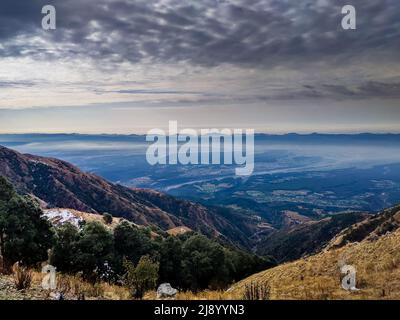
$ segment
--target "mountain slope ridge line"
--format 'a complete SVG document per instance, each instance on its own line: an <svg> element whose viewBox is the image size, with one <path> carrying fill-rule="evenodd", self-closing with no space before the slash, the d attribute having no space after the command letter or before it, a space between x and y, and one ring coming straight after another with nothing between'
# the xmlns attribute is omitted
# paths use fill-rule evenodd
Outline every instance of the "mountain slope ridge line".
<svg viewBox="0 0 400 320"><path fill-rule="evenodd" d="M166 231L182 225L211 237L219 238L224 241L238 244L242 246L248 246L248 235L240 229L237 217L222 216L217 209L211 208L192 202L175 198L159 192L142 189L131 189L117 184L113 184L98 176L90 173L86 173L68 162L57 159L25 154L0 146L0 174L8 179L20 193L32 195L43 202L44 207L51 208L68 208L91 213L102 213L107 212L115 216L124 218L140 225L156 227Z"/></svg>

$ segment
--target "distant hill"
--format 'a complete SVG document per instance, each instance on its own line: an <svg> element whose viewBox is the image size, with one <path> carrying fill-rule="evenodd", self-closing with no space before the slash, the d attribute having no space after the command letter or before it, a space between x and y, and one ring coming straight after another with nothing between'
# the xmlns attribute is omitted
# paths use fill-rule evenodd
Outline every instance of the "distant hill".
<svg viewBox="0 0 400 320"><path fill-rule="evenodd" d="M229 290L229 294L238 298L242 297L246 287L255 284L268 290L271 299L400 299L400 207L395 207L368 218L346 229L328 245L326 249L317 254L293 262L280 265L276 267L254 275L239 282ZM340 280L344 277L339 268L345 264L354 266L356 270L356 287L360 290L351 292L342 289Z"/></svg>
<svg viewBox="0 0 400 320"><path fill-rule="evenodd" d="M288 134L277 135L263 134L256 134L255 138L255 142L281 143L300 144L329 144L350 145L354 144L361 145L372 145L376 144L385 145L391 145L393 144L400 145L400 134L382 134L370 133L348 134L328 134L320 133L304 134L290 133Z"/></svg>
<svg viewBox="0 0 400 320"><path fill-rule="evenodd" d="M218 237L226 241L238 243L244 246L248 245L248 235L237 226L242 221L236 216L231 216L225 210L221 215L217 209L210 208L188 201L180 200L161 193L138 189L133 190L120 185L113 184L93 174L83 172L76 167L64 161L20 153L4 147L0 147L0 174L8 179L20 193L33 195L41 201L46 208L68 208L90 213L102 213L107 212L116 217L122 217L139 225L154 226L166 231L180 226L184 226L212 237Z"/></svg>
<svg viewBox="0 0 400 320"><path fill-rule="evenodd" d="M255 136L256 141L285 142L310 142L314 143L324 141L322 142L342 143L346 141L351 143L363 141L367 143L372 143L376 142L385 143L393 143L400 144L400 134L396 133L366 133L346 134L322 133L300 134L296 133L280 134L273 134L257 133ZM145 142L145 135L125 134L40 134L35 133L31 134L0 134L0 143L4 145L11 144L16 145L41 142L62 142L74 140L79 141L94 141L122 142L120 141L131 142L135 141L140 142Z"/></svg>

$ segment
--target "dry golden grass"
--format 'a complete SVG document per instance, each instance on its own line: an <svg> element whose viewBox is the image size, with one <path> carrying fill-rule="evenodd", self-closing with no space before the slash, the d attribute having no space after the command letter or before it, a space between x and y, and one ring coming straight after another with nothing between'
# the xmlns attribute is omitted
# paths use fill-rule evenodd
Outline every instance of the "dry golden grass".
<svg viewBox="0 0 400 320"><path fill-rule="evenodd" d="M188 291L189 292L184 292L178 293L176 299L179 300L232 300L235 298L231 294L225 291L216 291L206 290L201 292L195 293Z"/></svg>
<svg viewBox="0 0 400 320"><path fill-rule="evenodd" d="M73 299L84 298L88 300L98 299L111 300L127 300L131 299L130 293L126 287L108 284L109 283L103 282L92 283L82 280L80 276L63 274L57 273L57 287L56 291L64 294L67 299ZM35 285L40 285L45 275L34 270L32 281Z"/></svg>
<svg viewBox="0 0 400 320"><path fill-rule="evenodd" d="M112 230L116 228L120 222L124 220L123 218L115 217L113 215L112 222L113 223L109 224L105 223L103 215L99 214L90 213L77 211L75 210L71 210L72 213L79 217L80 217L87 222L98 222L102 224L107 228ZM132 222L129 222L133 225L140 229L143 229L147 228L146 226L137 224ZM160 235L153 231L150 231L150 236L154 239L158 237Z"/></svg>
<svg viewBox="0 0 400 320"><path fill-rule="evenodd" d="M232 300L236 298L228 292L224 291L219 291L205 290L200 292L196 293L189 291L184 292L180 292L176 295L175 300ZM154 291L150 291L145 294L144 299L147 300L155 300L157 299L156 292Z"/></svg>
<svg viewBox="0 0 400 320"><path fill-rule="evenodd" d="M99 214L88 213L84 212L76 211L74 209L73 213L78 217L80 217L87 222L99 222L104 225L113 229L114 228L119 224L122 219L121 218L113 217L112 222L110 225L106 224L104 220L104 216Z"/></svg>
<svg viewBox="0 0 400 320"><path fill-rule="evenodd" d="M245 285L251 282L256 282L270 286L270 299L303 299L307 300L314 299L400 299L400 229L394 233L382 237L374 242L366 241L351 244L336 250L331 250L303 259L290 263L284 264L254 275L234 285L230 291L231 295L239 299L243 297ZM356 269L357 288L361 291L349 292L341 288L341 280L343 276L340 272L340 267L344 264L353 265Z"/></svg>
<svg viewBox="0 0 400 320"><path fill-rule="evenodd" d="M14 283L17 289L18 290L22 290L27 289L31 287L33 275L32 276L32 271L25 267L21 266L17 263L13 266L13 271Z"/></svg>
<svg viewBox="0 0 400 320"><path fill-rule="evenodd" d="M64 210L68 210L74 216L82 219L86 222L97 222L101 224L107 228L107 229L111 230L115 229L122 220L124 220L123 218L115 217L112 218L112 222L108 225L104 220L104 216L100 214L84 212L75 210L74 209L58 208L54 208L52 209L44 210L45 212L48 211L57 211L59 212ZM153 240L154 239L160 235L153 231L149 231L151 236ZM130 222L130 223L138 228L143 229L147 227L143 225L139 225L132 222ZM54 224L54 219L53 222Z"/></svg>
<svg viewBox="0 0 400 320"><path fill-rule="evenodd" d="M175 236L184 234L193 231L189 228L184 226L180 226L168 230L167 233L170 235Z"/></svg>
<svg viewBox="0 0 400 320"><path fill-rule="evenodd" d="M80 218L87 222L98 222L102 224L108 228L113 229L119 224L122 219L121 218L113 217L112 223L110 224L106 224L104 220L103 215L99 214L83 212L72 209L53 208L55 209L47 210L44 211L58 211L67 210L76 217Z"/></svg>

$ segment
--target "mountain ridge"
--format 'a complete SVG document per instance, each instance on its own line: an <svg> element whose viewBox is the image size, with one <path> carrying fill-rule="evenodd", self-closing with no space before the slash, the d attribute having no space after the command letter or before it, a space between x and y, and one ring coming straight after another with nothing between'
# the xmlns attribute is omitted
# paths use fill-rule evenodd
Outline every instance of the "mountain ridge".
<svg viewBox="0 0 400 320"><path fill-rule="evenodd" d="M312 255L291 262L285 263L253 275L235 284L228 290L231 295L238 298L242 297L247 288L256 286L262 288L266 288L269 294L268 299L298 299L302 300L319 299L400 299L400 206L395 206L363 220L343 230L321 251ZM340 268L346 264L354 267L356 271L356 287L359 290L347 291L342 288L341 282L344 276Z"/></svg>
<svg viewBox="0 0 400 320"><path fill-rule="evenodd" d="M68 162L57 159L25 154L0 146L0 174L8 179L20 193L29 194L43 201L47 207L68 208L91 213L102 213L107 212L117 217L122 217L140 225L153 226L166 230L181 226L185 226L209 236L220 238L246 245L246 235L232 222L218 214L217 210L207 208L199 204L184 200L177 199L167 195L142 189L131 189L117 184L113 184L98 176L90 173L86 173ZM154 202L162 203L164 199L170 203L162 208ZM231 238L234 234L238 235L233 239Z"/></svg>
<svg viewBox="0 0 400 320"><path fill-rule="evenodd" d="M272 255L277 261L281 263L295 260L305 256L314 254L320 251L331 242L334 237L344 229L367 218L370 214L362 213L341 213L324 218L320 220L307 222L299 225L274 231L262 239L258 244L258 253L264 255Z"/></svg>

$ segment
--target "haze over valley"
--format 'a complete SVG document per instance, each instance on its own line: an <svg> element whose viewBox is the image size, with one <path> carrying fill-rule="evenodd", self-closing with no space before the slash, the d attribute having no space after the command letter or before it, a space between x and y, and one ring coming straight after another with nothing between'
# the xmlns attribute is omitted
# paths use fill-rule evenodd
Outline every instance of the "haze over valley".
<svg viewBox="0 0 400 320"><path fill-rule="evenodd" d="M305 135L256 135L255 168L252 176L243 178L235 176L233 165L160 165L150 166L146 161L145 153L148 145L143 135L49 135L32 134L30 135L0 135L0 144L22 152L63 159L76 165L82 170L94 173L109 180L129 187L155 189L177 197L197 201L208 205L223 206L245 214L263 223L265 227L279 227L321 218L335 213L355 211L374 212L396 204L400 201L400 140L398 135L383 134L337 135L323 135L319 134Z"/></svg>

